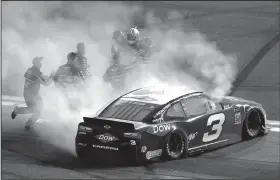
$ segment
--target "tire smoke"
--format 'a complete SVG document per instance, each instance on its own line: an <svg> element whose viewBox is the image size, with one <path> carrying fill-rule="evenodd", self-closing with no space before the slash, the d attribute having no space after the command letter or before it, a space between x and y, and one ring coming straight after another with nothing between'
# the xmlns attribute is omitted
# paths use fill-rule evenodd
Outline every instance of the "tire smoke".
<svg viewBox="0 0 280 180"><path fill-rule="evenodd" d="M30 66L32 58L36 56L43 56L42 73L48 74L66 62L66 57L69 52L75 52L77 43L84 42L86 46L86 54L93 79L88 85L87 91L78 98L84 108L79 113L69 109L63 94L67 92L61 92L53 85L41 88L41 94L44 100L44 113L43 117L46 121L44 127L36 130L42 138L59 147L74 154L74 140L77 129L77 124L82 121L82 116L91 116L106 103L114 97L118 96L121 92L115 93L111 86L103 81L102 77L109 64L112 34L114 30L129 28L132 24L132 17L143 10L143 6L116 2L3 2L3 51L3 67L7 68L3 81L3 93L11 92L15 95L22 95L24 79L23 75ZM167 15L175 21L166 23L154 16L152 11L147 13L145 21L147 25L146 29L139 31L153 39L155 50L148 65L139 65L126 80L126 89L130 90L136 88L153 85L159 86L163 85L183 87L191 91L195 90L207 92L212 95L224 96L229 90L236 74L236 58L232 55L225 55L216 47L215 43L208 41L206 37L197 30L189 23L184 22L180 13L173 10Z"/></svg>

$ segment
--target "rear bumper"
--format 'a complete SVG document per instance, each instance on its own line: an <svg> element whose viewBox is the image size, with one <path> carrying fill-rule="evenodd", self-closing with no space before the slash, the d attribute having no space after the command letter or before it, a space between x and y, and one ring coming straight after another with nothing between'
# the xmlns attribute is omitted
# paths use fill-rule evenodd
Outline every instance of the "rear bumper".
<svg viewBox="0 0 280 180"><path fill-rule="evenodd" d="M140 142L135 141L135 145L129 141L128 142L118 143L103 143L96 141L92 139L88 139L81 136L76 136L76 152L78 157L82 156L87 158L97 160L98 162L102 162L109 163L114 162L128 163L141 162L146 160L145 157L145 153L141 153L141 149Z"/></svg>

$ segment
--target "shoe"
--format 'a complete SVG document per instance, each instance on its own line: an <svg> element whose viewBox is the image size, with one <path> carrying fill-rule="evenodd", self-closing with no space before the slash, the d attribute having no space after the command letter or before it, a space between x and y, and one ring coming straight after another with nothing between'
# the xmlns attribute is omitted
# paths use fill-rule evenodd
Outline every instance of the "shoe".
<svg viewBox="0 0 280 180"><path fill-rule="evenodd" d="M14 119L15 119L15 117L19 114L17 113L16 112L17 107L16 105L12 113L11 114L11 118Z"/></svg>
<svg viewBox="0 0 280 180"><path fill-rule="evenodd" d="M27 131L31 129L31 126L27 124L25 126L25 130Z"/></svg>
<svg viewBox="0 0 280 180"><path fill-rule="evenodd" d="M30 119L26 122L25 126L25 130L30 130L33 126L36 121L35 121L31 119Z"/></svg>

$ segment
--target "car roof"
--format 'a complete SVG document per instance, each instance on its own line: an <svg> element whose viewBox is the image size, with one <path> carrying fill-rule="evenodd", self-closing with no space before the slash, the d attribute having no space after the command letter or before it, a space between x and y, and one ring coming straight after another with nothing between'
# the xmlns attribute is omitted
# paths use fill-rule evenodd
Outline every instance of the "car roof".
<svg viewBox="0 0 280 180"><path fill-rule="evenodd" d="M152 86L150 87L140 88L130 92L120 97L121 99L125 99L133 101L137 101L147 103L149 103L161 105L165 104L182 96L194 94L199 94L203 93L203 92L192 90L189 88L176 86L176 87L169 86L161 87L156 87Z"/></svg>

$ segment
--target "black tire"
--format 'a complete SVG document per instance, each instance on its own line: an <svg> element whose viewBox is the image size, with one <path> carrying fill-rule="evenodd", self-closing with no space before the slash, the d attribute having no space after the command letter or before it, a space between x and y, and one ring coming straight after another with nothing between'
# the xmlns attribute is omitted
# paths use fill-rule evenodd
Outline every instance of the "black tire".
<svg viewBox="0 0 280 180"><path fill-rule="evenodd" d="M185 143L188 141L185 141L185 134L180 131L174 131L166 137L164 147L164 158L168 160L175 160L179 159L185 155L186 153L186 147Z"/></svg>
<svg viewBox="0 0 280 180"><path fill-rule="evenodd" d="M87 151L85 151L81 149L77 149L76 152L76 154L79 160L84 163L87 164L89 163L91 159L90 158L86 152Z"/></svg>
<svg viewBox="0 0 280 180"><path fill-rule="evenodd" d="M248 140L257 137L260 133L262 129L262 119L260 113L256 110L251 110L246 118L243 123L243 127L242 136L243 140Z"/></svg>
<svg viewBox="0 0 280 180"><path fill-rule="evenodd" d="M148 166L153 164L154 162L153 161L143 160L136 160L134 164L132 165L141 166Z"/></svg>

